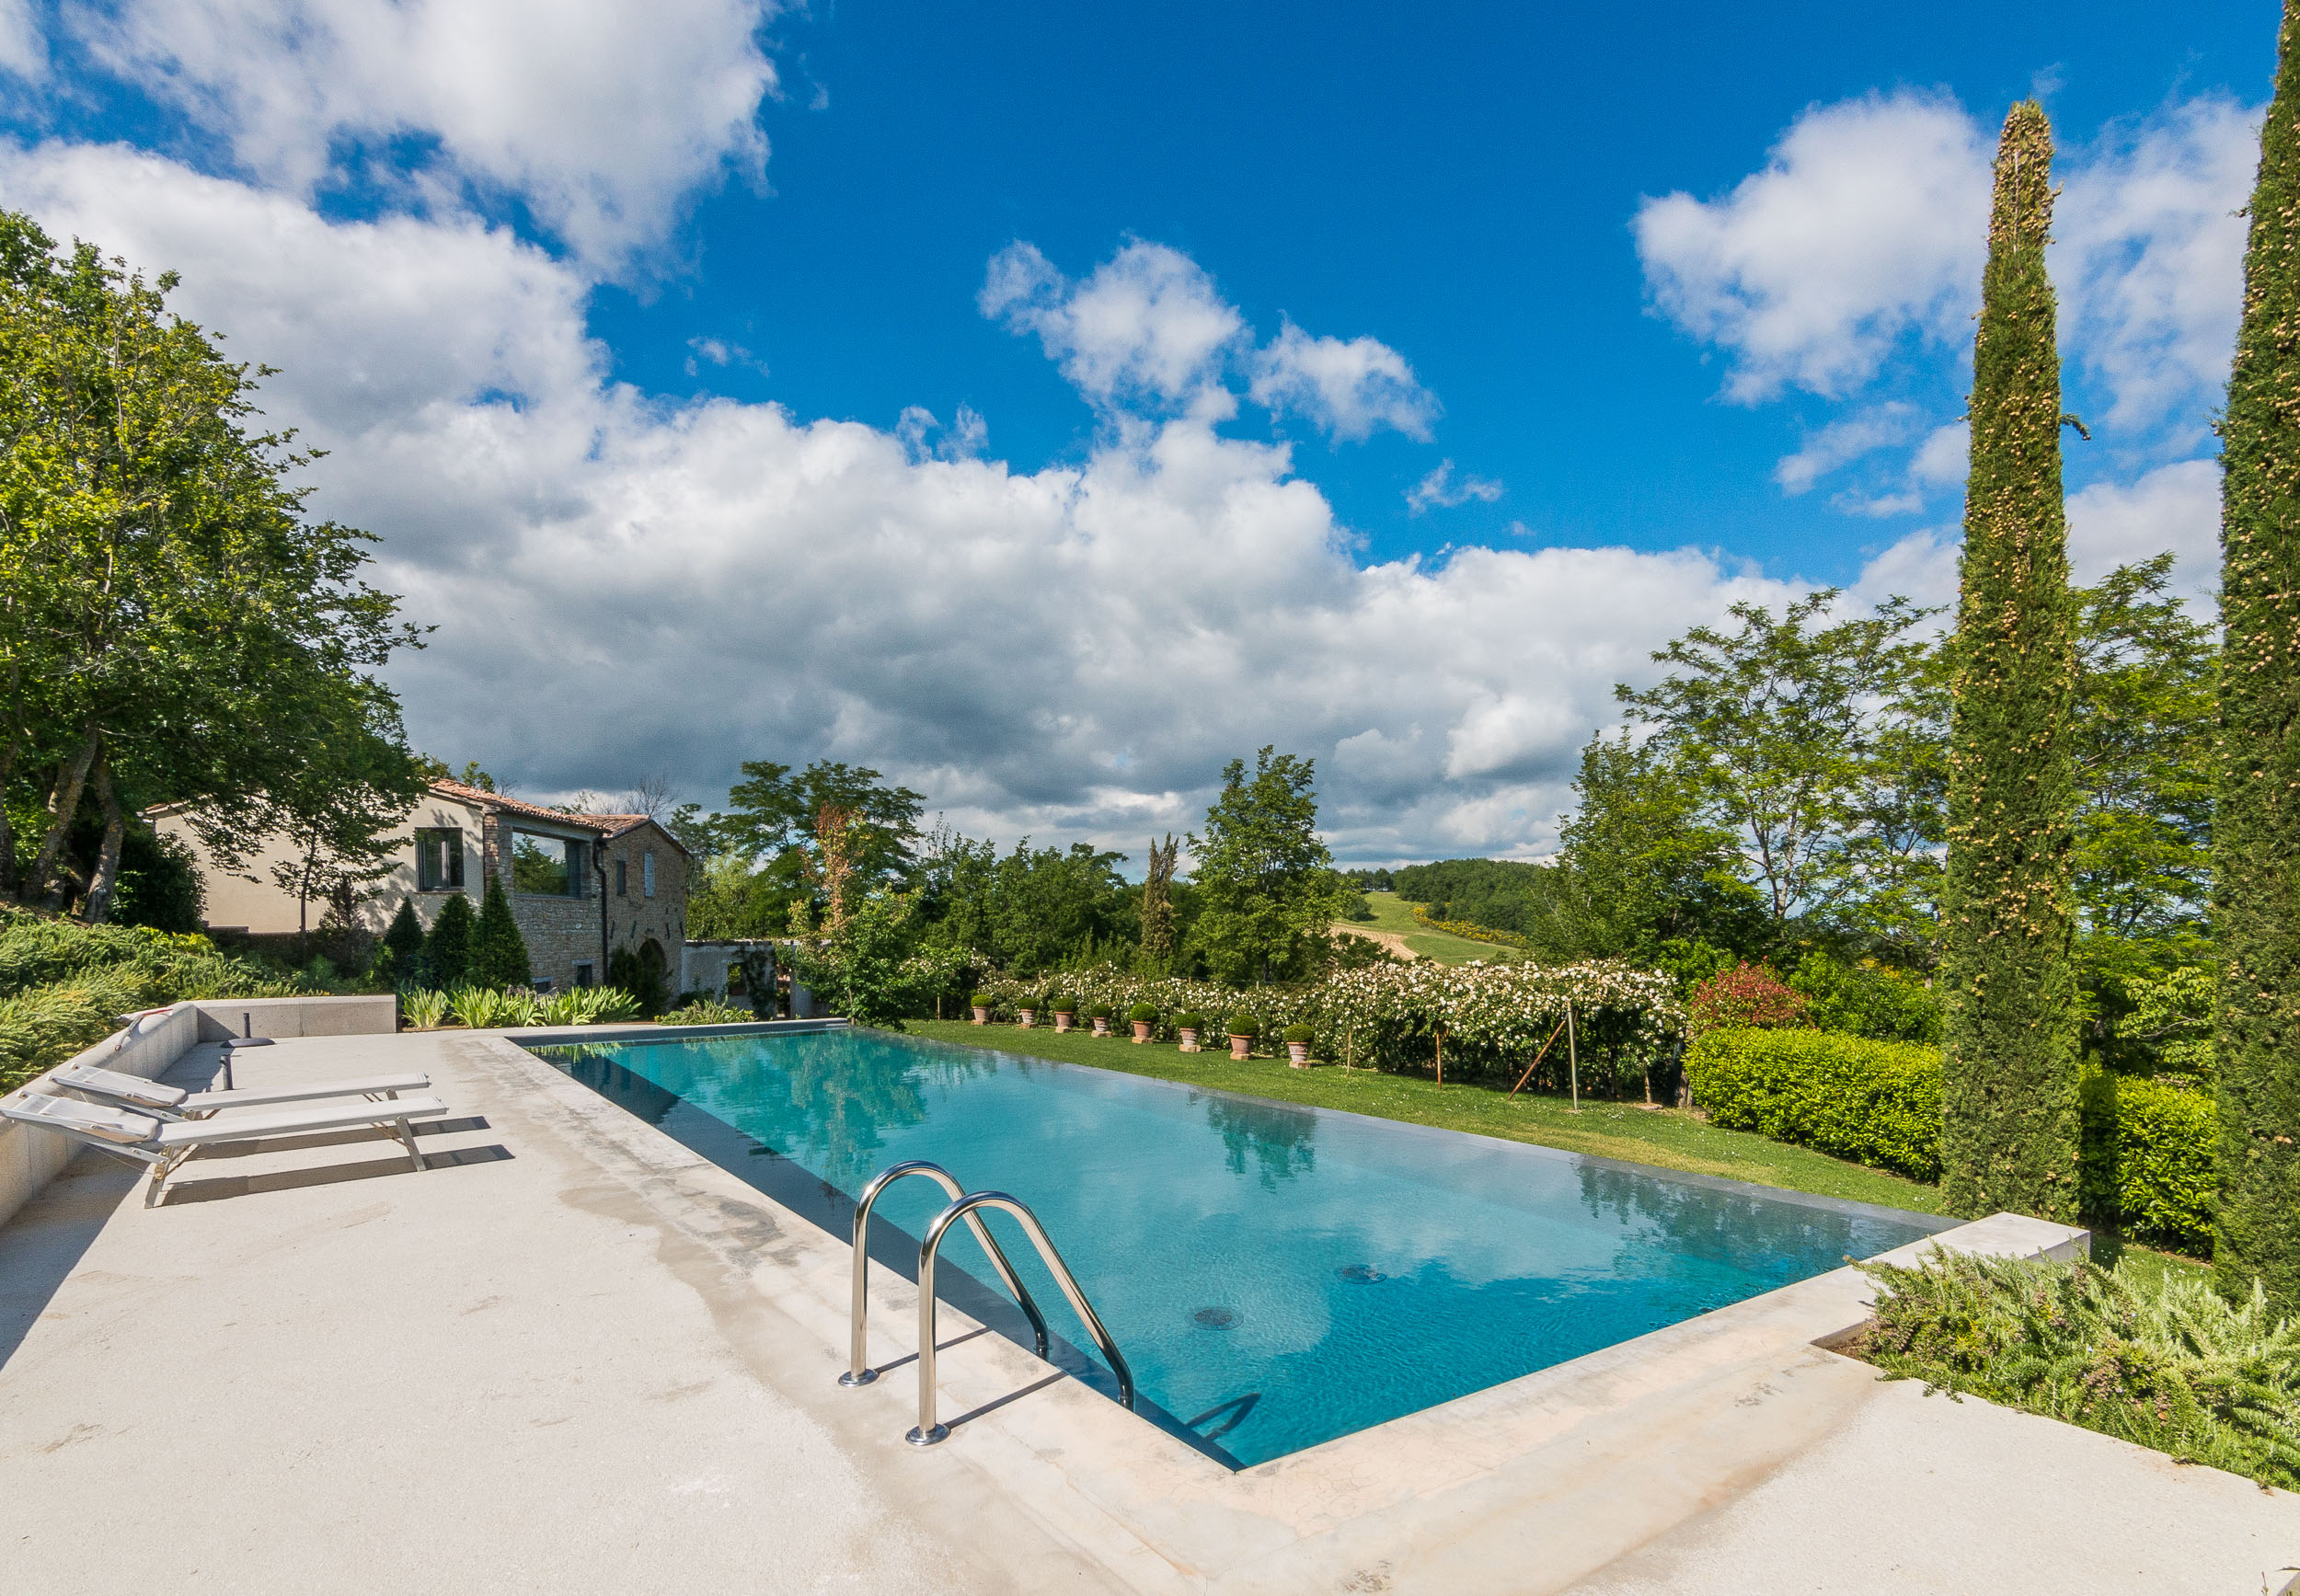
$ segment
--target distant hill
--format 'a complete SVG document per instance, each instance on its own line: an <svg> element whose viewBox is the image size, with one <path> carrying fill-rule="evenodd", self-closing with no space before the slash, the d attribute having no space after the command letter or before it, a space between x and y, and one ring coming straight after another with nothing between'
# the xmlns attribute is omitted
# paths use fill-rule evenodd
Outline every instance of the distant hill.
<svg viewBox="0 0 2300 1596"><path fill-rule="evenodd" d="M1523 862L1476 858L1441 861L1390 871L1397 897L1425 905L1433 918L1465 922L1529 936L1539 936L1549 926L1549 912L1558 890L1558 875L1552 867Z"/></svg>

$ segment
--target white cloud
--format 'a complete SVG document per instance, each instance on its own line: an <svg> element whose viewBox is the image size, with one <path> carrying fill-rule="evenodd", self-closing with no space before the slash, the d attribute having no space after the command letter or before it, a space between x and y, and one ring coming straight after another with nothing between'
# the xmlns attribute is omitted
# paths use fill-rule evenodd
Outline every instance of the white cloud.
<svg viewBox="0 0 2300 1596"><path fill-rule="evenodd" d="M2260 112L2216 96L2188 102L2107 140L2071 165L2057 211L2053 272L2064 293L2064 348L2105 385L2113 399L2108 413L2091 419L2128 431L2161 421L2184 403L2191 417L2185 443L2202 434L2202 411L2217 398L2226 379L2241 304L2242 217L2260 160Z"/></svg>
<svg viewBox="0 0 2300 1596"><path fill-rule="evenodd" d="M1711 201L1680 192L1643 201L1632 227L1656 307L1681 327L1733 355L1726 394L1743 402L1769 398L1791 385L1835 397L1862 385L1906 336L1946 344L1961 333L1962 316L1975 295L1985 236L1989 146L1972 119L1945 96L1905 91L1808 109L1776 144L1765 167Z"/></svg>
<svg viewBox="0 0 2300 1596"><path fill-rule="evenodd" d="M1799 452L1778 461L1774 473L1776 482L1792 498L1808 492L1819 478L1860 457L1904 440L1914 424L1914 410L1905 403L1891 402L1875 406L1833 422L1808 435Z"/></svg>
<svg viewBox="0 0 2300 1596"><path fill-rule="evenodd" d="M599 0L120 0L72 9L74 28L99 63L178 109L196 126L224 141L241 167L262 182L307 197L338 175L345 144L431 145L432 156L418 172L418 192L468 184L485 196L516 196L540 222L589 259L614 264L659 244L689 193L728 170L758 177L768 151L753 115L778 81L756 35L776 8L771 0L660 0L642 7Z"/></svg>
<svg viewBox="0 0 2300 1596"><path fill-rule="evenodd" d="M1848 588L1846 596L1858 607L1872 610L1891 597L1899 596L1926 606L1953 606L1957 599L1960 576L1961 537L1954 527L1939 527L1910 533L1868 561L1857 581Z"/></svg>
<svg viewBox="0 0 2300 1596"><path fill-rule="evenodd" d="M1911 480L1924 487L1941 487L1963 484L1969 466L1970 430L1968 422L1961 420L1934 429L1916 451L1910 464Z"/></svg>
<svg viewBox="0 0 2300 1596"><path fill-rule="evenodd" d="M40 25L29 0L0 0L0 70L29 80L43 77L47 68L47 52Z"/></svg>
<svg viewBox="0 0 2300 1596"><path fill-rule="evenodd" d="M1219 293L1208 274L1188 257L1165 246L1139 241L1125 246L1081 283L1069 281L1032 245L1018 241L994 257L977 302L983 313L1020 332L1034 333L1071 382L1100 405L1146 398L1169 404L1194 398L1217 386L1228 354L1246 332L1244 319Z"/></svg>
<svg viewBox="0 0 2300 1596"><path fill-rule="evenodd" d="M1522 852L1547 843L1589 729L1612 718L1612 683L1650 676L1649 650L1743 597L1778 603L1792 591L1690 551L1464 549L1438 567L1409 559L1359 568L1323 495L1290 474L1286 450L1225 437L1195 411L1112 429L1081 465L1021 473L992 459L938 458L926 420L894 433L721 398L662 401L617 385L584 329L584 280L541 250L471 223L323 221L300 202L121 148L0 148L0 201L148 265L181 268L183 312L231 334L236 355L285 368L264 390L268 410L334 453L313 469L317 511L385 534L380 580L439 633L392 670L419 743L457 762L476 756L533 792L613 787L640 770L673 769L686 796L717 798L742 757L853 759L897 775L977 833L1084 836L1138 850L1141 832L1194 821L1223 761L1269 741L1319 758L1326 818L1341 846L1363 858L1463 847ZM1193 364L1156 355L1084 363L1088 384L1131 361L1170 393Z"/></svg>
<svg viewBox="0 0 2300 1596"><path fill-rule="evenodd" d="M1381 426L1426 441L1439 408L1433 396L1420 385L1404 356L1377 340L1364 336L1345 341L1332 337L1311 337L1287 319L1278 338L1255 354L1249 396L1271 410L1291 409L1307 417L1337 438L1362 442Z"/></svg>
<svg viewBox="0 0 2300 1596"><path fill-rule="evenodd" d="M1452 478L1454 463L1449 457L1435 467L1405 494L1409 514L1419 516L1432 508L1454 508L1475 500L1489 503L1499 500L1504 490L1501 482L1466 475L1457 484Z"/></svg>
<svg viewBox="0 0 2300 1596"><path fill-rule="evenodd" d="M2220 469L2215 460L2195 459L2158 467L2129 485L2097 483L2068 497L2066 508L2071 566L2075 580L2095 582L2118 565L2134 563L2170 550L2176 555L2174 584L2192 595L2216 587L2219 576Z"/></svg>

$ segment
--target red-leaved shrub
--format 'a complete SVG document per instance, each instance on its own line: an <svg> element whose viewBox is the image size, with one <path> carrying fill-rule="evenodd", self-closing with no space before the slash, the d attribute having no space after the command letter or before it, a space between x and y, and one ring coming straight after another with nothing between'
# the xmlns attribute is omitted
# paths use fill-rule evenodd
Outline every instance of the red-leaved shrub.
<svg viewBox="0 0 2300 1596"><path fill-rule="evenodd" d="M1696 986L1686 1000L1690 1033L1696 1037L1709 1030L1729 1028L1783 1028L1807 1025L1807 997L1784 984L1768 965L1752 966L1743 960L1731 970L1719 971Z"/></svg>

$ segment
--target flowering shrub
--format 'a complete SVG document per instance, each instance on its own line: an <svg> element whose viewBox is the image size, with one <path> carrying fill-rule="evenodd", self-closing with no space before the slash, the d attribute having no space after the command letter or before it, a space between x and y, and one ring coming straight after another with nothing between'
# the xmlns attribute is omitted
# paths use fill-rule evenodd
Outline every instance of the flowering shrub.
<svg viewBox="0 0 2300 1596"><path fill-rule="evenodd" d="M1672 1071L1687 1029L1670 977L1612 960L1548 967L1531 965L1446 966L1425 960L1345 971L1308 985L1239 990L1177 978L1147 979L1111 970L1088 970L1064 978L1083 999L1121 1008L1144 1004L1164 1017L1159 1034L1171 1035L1175 1016L1193 1012L1231 1029L1249 1016L1263 1035L1309 1026L1324 1057L1391 1069L1427 1068L1442 1034L1447 1076L1517 1076L1558 1031L1571 1003L1583 1086L1611 1079L1616 1087L1642 1077L1650 1089ZM984 984L999 1008L1010 1011L1033 989L1025 982L995 977ZM1538 1082L1562 1086L1568 1064L1561 1038L1543 1059Z"/></svg>
<svg viewBox="0 0 2300 1596"><path fill-rule="evenodd" d="M1732 969L1720 971L1697 985L1688 996L1685 1005L1694 1037L1719 1028L1769 1028L1805 1025L1808 998L1783 983L1767 965L1753 966L1743 961Z"/></svg>

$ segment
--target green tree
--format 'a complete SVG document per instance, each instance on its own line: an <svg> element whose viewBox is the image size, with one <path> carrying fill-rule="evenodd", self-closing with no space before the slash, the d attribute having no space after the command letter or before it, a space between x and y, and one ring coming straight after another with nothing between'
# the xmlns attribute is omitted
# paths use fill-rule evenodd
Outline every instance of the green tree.
<svg viewBox="0 0 2300 1596"><path fill-rule="evenodd" d="M730 791L729 811L711 821L727 847L755 861L775 858L793 849L813 849L824 813L843 815L854 870L864 879L875 882L899 875L910 866L923 811L923 796L904 787L884 784L878 770L818 760L795 775L788 765L764 761L742 764L742 778Z"/></svg>
<svg viewBox="0 0 2300 1596"><path fill-rule="evenodd" d="M1778 621L1762 604L1734 604L1738 632L1698 626L1653 657L1676 669L1651 689L1616 689L1633 719L1650 729L1647 757L1670 768L1709 831L1729 836L1741 859L1740 876L1753 887L1777 931L1800 916L1832 916L1862 901L1880 872L1903 873L1924 850L1924 836L1875 822L1900 810L1887 803L1899 766L1887 759L1891 708L1920 673L1926 646L1909 633L1928 613L1893 597L1872 615L1822 624L1839 595L1822 588L1791 603Z"/></svg>
<svg viewBox="0 0 2300 1596"><path fill-rule="evenodd" d="M2222 432L2224 474L2220 759L2216 794L2214 920L2222 958L2216 1013L2216 1100L2220 1140L2214 1263L2221 1288L2240 1301L2258 1280L2280 1312L2300 1311L2300 1029L2292 1017L2300 1002L2300 19L2287 4L2280 29L2277 85L2262 132L2262 155L2250 207L2243 311Z"/></svg>
<svg viewBox="0 0 2300 1596"><path fill-rule="evenodd" d="M286 483L311 458L290 451L291 434L250 432L256 371L224 361L208 334L166 311L172 272L149 282L84 242L64 255L24 216L0 212L0 570L1 792L13 801L28 785L42 794L29 864L20 860L12 802L0 802L0 870L19 898L62 907L72 891L64 846L86 798L103 813L102 839L83 885L84 913L101 920L111 909L131 798L180 803L231 869L261 795L283 787L323 752L328 727L300 711L418 637L395 621L396 601L360 581L366 534L305 516L306 490Z"/></svg>
<svg viewBox="0 0 2300 1596"><path fill-rule="evenodd" d="M447 988L477 979L475 965L476 918L466 895L456 891L445 900L425 941L423 955L424 972L431 986Z"/></svg>
<svg viewBox="0 0 2300 1596"><path fill-rule="evenodd" d="M393 833L424 787L418 767L405 747L396 702L368 683L330 683L322 702L307 702L303 714L332 720L308 760L273 783L258 799L254 830L285 846L270 869L273 883L299 903L298 958L306 955L311 904L357 901L363 890L393 870L405 837Z"/></svg>
<svg viewBox="0 0 2300 1596"><path fill-rule="evenodd" d="M499 877L489 874L472 945L471 962L475 979L482 986L499 989L527 985L533 977L529 953Z"/></svg>
<svg viewBox="0 0 2300 1596"><path fill-rule="evenodd" d="M915 937L914 896L880 890L857 896L839 928L820 942L801 942L784 948L795 980L856 1024L903 1030L903 1016L927 1000L949 969L948 962L912 959Z"/></svg>
<svg viewBox="0 0 2300 1596"><path fill-rule="evenodd" d="M1317 835L1313 760L1276 752L1268 745L1259 751L1250 778L1241 759L1225 766L1223 790L1207 813L1205 835L1188 838L1198 865L1193 876L1202 905L1190 938L1216 979L1233 983L1297 977L1315 968L1327 955L1331 924L1346 905L1346 887L1332 867L1330 852Z"/></svg>
<svg viewBox="0 0 2300 1596"><path fill-rule="evenodd" d="M411 979L420 968L420 960L424 946L424 933L411 897L403 898L381 940L374 972L377 978L396 983Z"/></svg>
<svg viewBox="0 0 2300 1596"><path fill-rule="evenodd" d="M1178 844L1171 832L1167 832L1163 844L1156 841L1151 843L1139 913L1139 947L1141 960L1147 970L1162 974L1171 970L1178 945L1172 890L1178 857Z"/></svg>
<svg viewBox="0 0 2300 1596"><path fill-rule="evenodd" d="M1944 995L1942 1193L1950 1211L1975 1216L2004 1209L2066 1221L2076 1212L2078 1029L2072 947L2076 922L2071 880L2076 786L2071 743L2075 668L2060 459L2061 404L2053 293L2044 267L2052 209L2050 128L2041 106L2024 101L2008 113L2000 141L1970 410L1971 443L1952 710L1941 969Z"/></svg>

